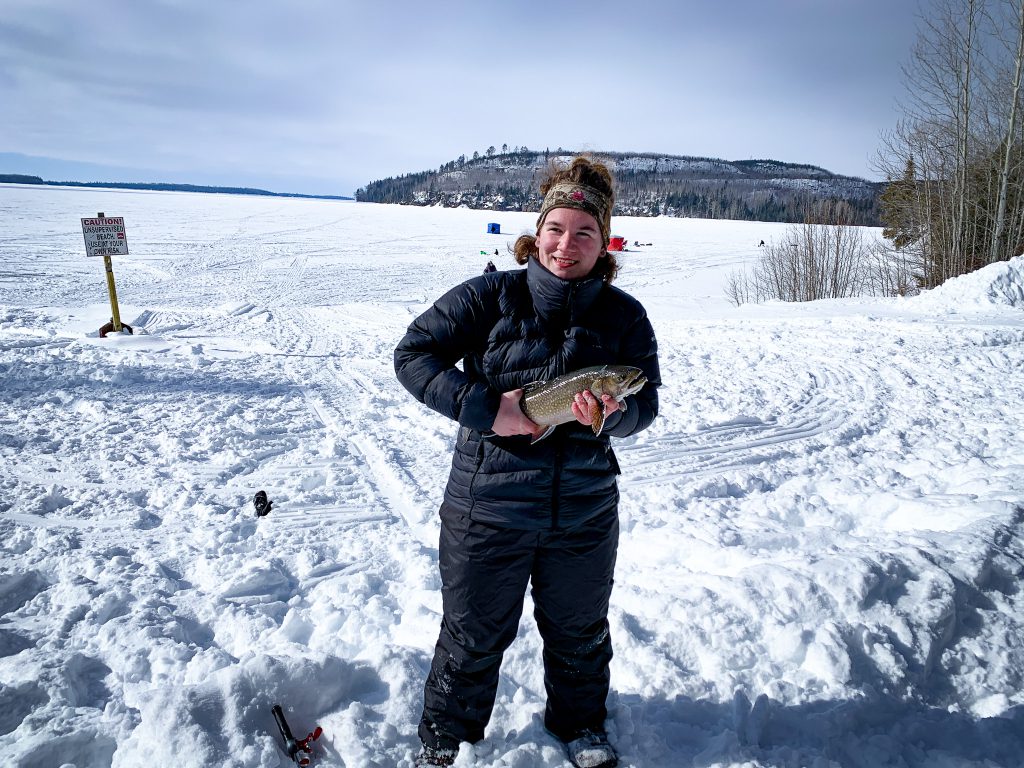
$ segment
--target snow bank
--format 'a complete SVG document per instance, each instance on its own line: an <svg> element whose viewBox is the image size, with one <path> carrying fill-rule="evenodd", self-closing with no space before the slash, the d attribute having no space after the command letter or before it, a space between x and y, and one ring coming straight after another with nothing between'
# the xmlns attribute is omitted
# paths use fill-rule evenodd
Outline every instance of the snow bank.
<svg viewBox="0 0 1024 768"><path fill-rule="evenodd" d="M991 264L971 273L950 279L940 286L907 300L907 305L922 311L947 313L984 310L996 305L1024 308L1024 256L1018 256L1008 261Z"/></svg>

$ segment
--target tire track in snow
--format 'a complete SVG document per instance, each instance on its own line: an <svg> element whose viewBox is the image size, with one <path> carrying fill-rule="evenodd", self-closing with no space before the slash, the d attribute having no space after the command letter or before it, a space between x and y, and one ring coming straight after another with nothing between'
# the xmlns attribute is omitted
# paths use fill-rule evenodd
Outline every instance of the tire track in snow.
<svg viewBox="0 0 1024 768"><path fill-rule="evenodd" d="M1013 377L1022 335L1014 333L989 334L983 323L976 327L961 321L944 328L858 317L846 321L859 326L855 332L820 338L794 322L736 329L738 335L763 334L759 346L766 355L748 367L725 371L713 369L713 346L703 354L699 334L695 337L690 367L707 362L708 374L695 373L683 397L711 400L719 410L736 414L719 422L683 428L672 420L672 410L686 403L668 381L663 389L663 417L637 439L616 445L628 473L621 484L644 486L711 476L730 471L743 470L835 447L846 450L851 442L885 431L899 435L925 429L956 446L966 438L958 426L964 421L958 404L945 401L949 386L945 371L958 370L957 392L971 392L982 405L990 403L989 385L972 381L974 370L989 371L995 364ZM750 343L750 339L733 341L720 327L712 344ZM753 406L737 393L759 390L764 397Z"/></svg>
<svg viewBox="0 0 1024 768"><path fill-rule="evenodd" d="M366 520L378 520L393 516L404 521L417 539L430 546L435 534L429 524L434 506L418 477L433 477L437 472L417 468L415 443L388 427L389 413L399 405L388 386L395 386L390 369L390 349L385 357L376 333L359 333L359 318L339 317L337 312L277 311L271 334L272 342L284 357L291 377L305 388L307 402L327 432L325 444L336 464L343 465L350 475L344 479L348 487L327 489L340 496L340 506L351 520L361 504ZM338 510L306 509L303 514L337 518ZM373 499L369 506L384 510L378 515L366 509L367 499Z"/></svg>
<svg viewBox="0 0 1024 768"><path fill-rule="evenodd" d="M876 408L881 395L878 383L872 380L871 371L840 362L831 354L807 353L808 339L800 339L802 350L787 360L787 365L767 369L763 366L730 372L735 384L771 391L778 413L763 417L742 415L692 431L675 430L657 434L644 434L632 443L616 447L630 473L622 481L623 486L656 484L718 474L727 471L746 468L817 450L832 441L825 436L848 429L857 435L864 430L863 423Z"/></svg>

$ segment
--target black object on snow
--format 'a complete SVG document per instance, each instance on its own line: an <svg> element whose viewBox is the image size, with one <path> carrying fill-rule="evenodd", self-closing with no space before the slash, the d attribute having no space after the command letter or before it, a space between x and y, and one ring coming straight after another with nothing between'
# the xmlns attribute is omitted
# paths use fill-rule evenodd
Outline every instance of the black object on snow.
<svg viewBox="0 0 1024 768"><path fill-rule="evenodd" d="M267 515L271 512L272 506L272 501L269 500L265 491L261 490L253 496L253 502L257 516L262 517Z"/></svg>
<svg viewBox="0 0 1024 768"><path fill-rule="evenodd" d="M300 740L295 739L284 716L283 710L280 705L275 704L271 709L282 737L287 755L298 765L307 767L310 763L309 754L313 751L308 742L317 740L322 733L322 729L318 726L304 738Z"/></svg>

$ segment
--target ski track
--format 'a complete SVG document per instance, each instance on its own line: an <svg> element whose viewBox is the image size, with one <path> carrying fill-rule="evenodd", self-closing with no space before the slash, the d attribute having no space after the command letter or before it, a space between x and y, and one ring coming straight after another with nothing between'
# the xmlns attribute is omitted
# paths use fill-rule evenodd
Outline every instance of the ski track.
<svg viewBox="0 0 1024 768"><path fill-rule="evenodd" d="M408 441L386 429L386 416L407 399L395 390L390 364L390 350L377 345L370 350L352 350L357 341L374 339L375 335L336 318L330 323L302 311L292 311L279 318L275 337L281 353L289 357L287 365L293 379L305 387L309 404L327 431L329 441L336 445L342 444L361 474L363 482L371 491L375 506L405 521L426 546L430 543L424 524L433 511L412 467L416 461L402 448ZM353 359L367 362L365 371ZM391 391L381 388L384 376ZM338 360L346 360L344 370L339 367Z"/></svg>

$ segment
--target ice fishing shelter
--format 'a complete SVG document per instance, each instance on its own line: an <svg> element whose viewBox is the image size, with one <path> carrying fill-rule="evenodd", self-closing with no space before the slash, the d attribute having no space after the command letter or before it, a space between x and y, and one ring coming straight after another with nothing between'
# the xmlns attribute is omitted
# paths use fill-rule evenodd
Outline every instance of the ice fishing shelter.
<svg viewBox="0 0 1024 768"><path fill-rule="evenodd" d="M497 223L488 223L487 228L487 234L500 234L500 225Z"/></svg>
<svg viewBox="0 0 1024 768"><path fill-rule="evenodd" d="M626 241L624 236L611 235L609 239L607 250L613 252L619 252L624 250Z"/></svg>

